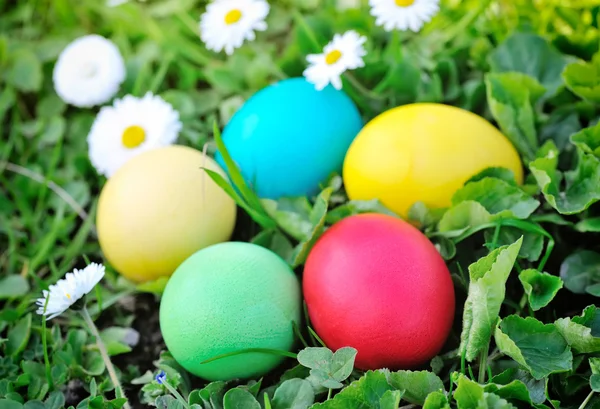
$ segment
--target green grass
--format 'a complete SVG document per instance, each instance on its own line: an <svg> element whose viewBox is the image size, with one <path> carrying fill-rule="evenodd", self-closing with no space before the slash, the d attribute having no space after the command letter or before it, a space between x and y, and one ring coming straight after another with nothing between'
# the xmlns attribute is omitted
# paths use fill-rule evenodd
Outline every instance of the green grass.
<svg viewBox="0 0 600 409"><path fill-rule="evenodd" d="M330 367L309 378L310 353L301 365L290 357L284 366L258 382L207 385L185 372L163 349L157 314L161 282L137 287L121 278L109 265L107 276L90 297L88 309L102 331L132 406L156 404L171 408L179 405L166 388L152 380L159 369L166 371L169 382L191 403L217 408L250 407L286 408L282 395L296 396L306 407L311 395L326 408L351 408L358 398L368 408L423 404L428 393L429 408L441 408L447 397L430 386L442 383L452 406L471 408L484 399L490 407L509 407L507 402L524 407L589 407L600 404L593 390L600 390L596 309L582 310L600 297L600 222L600 165L596 127L570 140L571 135L597 123L600 101L597 59L583 68L573 67L574 61L589 62L598 51L600 2L593 0L447 0L440 14L419 33L387 33L375 25L364 0L359 9L339 10L335 0L293 0L272 2L267 31L229 57L207 51L197 36L198 20L206 4L194 0L132 2L110 9L101 0L0 0L0 306L0 409L82 407L121 407L94 341L78 315L69 313L43 324L32 303L47 286L90 261L103 261L94 226L97 198L106 179L98 176L88 160L86 138L98 109L82 109L65 105L52 90L52 67L62 48L82 34L98 33L116 42L126 61L127 78L118 95L158 93L179 111L184 127L177 142L213 153L222 147L212 127L222 128L245 99L274 80L301 75L307 54L318 51L336 33L354 28L368 37L366 66L344 77L344 90L353 98L366 121L393 106L418 101L444 102L470 110L496 123L524 156L528 177L522 191L542 204L528 216L498 216L499 210L485 193L473 188L463 204L443 213L416 206L411 213L448 261L457 289L456 325L444 351L420 372L363 372L355 370L336 378ZM377 202L350 203L335 177L317 198L311 198L309 215L302 222L311 226L312 234L298 241L298 235L281 227L283 215L260 203L236 178L242 215L234 238L255 241L277 252L300 271L307 252L324 228L347 215L370 210L386 212ZM517 274L532 267L562 278L565 285L547 307L534 311ZM493 294L505 285L500 274L481 271L490 283L471 281L469 267L479 259L517 250L517 260L502 267L510 272L501 306L480 294ZM492 340L462 335L464 301L499 309L491 324L476 314L467 327L492 331ZM322 346L319 337L306 322L299 326L299 338L312 347ZM552 284L535 274L530 277L533 294L542 298L550 293ZM503 172L495 170L495 192L501 198L511 192ZM479 204L488 214L484 224L469 225L470 212ZM327 382L355 383L353 390L322 387ZM502 71L517 71L529 77L520 83ZM124 341L133 335L132 328L141 335L133 349ZM535 81L551 91L536 98ZM353 356L339 358L352 369ZM539 350L522 340L537 339ZM508 247L524 236L519 249ZM539 41L518 32L540 35ZM555 355L544 356L544 347ZM496 318L504 318L496 330ZM474 295L475 284L483 291Z"/></svg>

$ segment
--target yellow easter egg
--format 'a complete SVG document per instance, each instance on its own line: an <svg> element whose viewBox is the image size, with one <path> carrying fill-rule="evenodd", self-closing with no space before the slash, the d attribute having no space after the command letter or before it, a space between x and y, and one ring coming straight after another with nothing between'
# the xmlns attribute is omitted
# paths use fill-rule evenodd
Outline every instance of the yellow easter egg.
<svg viewBox="0 0 600 409"><path fill-rule="evenodd" d="M198 250L229 239L233 231L236 217L236 207L234 202L209 176L202 168L210 169L225 177L225 173L214 160L191 148L182 146L169 146L151 150L134 157L127 162L107 181L100 194L96 221L100 245L107 260L125 277L136 282L151 281L163 276L170 276L183 261Z"/></svg>
<svg viewBox="0 0 600 409"><path fill-rule="evenodd" d="M411 206L419 200L431 208L442 208L450 205L452 196L468 179L488 167L505 167L513 172L518 183L523 182L523 170L519 155L508 139L496 128L482 117L457 107L432 103L416 103L393 108L377 116L364 127L354 140L345 157L343 169L343 180L349 198L355 200L379 199L385 206L402 216L406 216Z"/></svg>

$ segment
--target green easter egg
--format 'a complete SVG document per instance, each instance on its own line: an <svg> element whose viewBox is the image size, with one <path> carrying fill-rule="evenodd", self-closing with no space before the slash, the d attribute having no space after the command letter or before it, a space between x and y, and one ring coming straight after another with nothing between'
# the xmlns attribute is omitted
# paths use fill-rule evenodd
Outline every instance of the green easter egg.
<svg viewBox="0 0 600 409"><path fill-rule="evenodd" d="M251 348L290 350L294 343L293 321L299 322L301 307L300 285L297 278L289 266L277 254L257 245L240 242L228 242L214 245L196 252L182 263L173 274L165 288L160 307L160 327L167 347L176 360L188 371L209 381L257 377L269 372L281 362L284 357L262 352L255 352L233 355L207 363L201 362L220 355Z"/></svg>

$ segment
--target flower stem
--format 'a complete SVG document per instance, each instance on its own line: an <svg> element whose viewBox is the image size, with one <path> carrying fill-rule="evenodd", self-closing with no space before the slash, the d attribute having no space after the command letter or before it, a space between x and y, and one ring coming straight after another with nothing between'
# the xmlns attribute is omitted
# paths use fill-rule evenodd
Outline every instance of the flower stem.
<svg viewBox="0 0 600 409"><path fill-rule="evenodd" d="M362 94L366 97L373 100L381 100L385 98L372 92L362 85L355 76L347 71L344 74L344 76L348 81L358 92Z"/></svg>
<svg viewBox="0 0 600 409"><path fill-rule="evenodd" d="M594 393L594 391L592 390L585 399L579 407L579 409L584 409L587 405L591 399Z"/></svg>
<svg viewBox="0 0 600 409"><path fill-rule="evenodd" d="M123 389L118 379L116 372L108 354L105 346L100 336L99 332L90 315L85 305L80 312L85 321L92 333L96 339L96 342L112 382L115 388L120 394L123 398L127 399ZM127 400L122 408L126 409L131 409Z"/></svg>
<svg viewBox="0 0 600 409"><path fill-rule="evenodd" d="M184 408L189 409L189 406L187 402L179 392L171 385L166 381L163 384L169 391L172 394L176 397L176 399L180 401Z"/></svg>
<svg viewBox="0 0 600 409"><path fill-rule="evenodd" d="M49 391L52 391L54 389L54 385L51 373L51 368L50 364L47 343L47 332L46 317L42 315L42 338L44 358L45 368L45 373L46 377L49 387ZM44 313L46 310L46 308L49 301L49 297L46 297L46 301L44 307Z"/></svg>
<svg viewBox="0 0 600 409"><path fill-rule="evenodd" d="M480 357L479 368L478 379L478 383L482 384L485 383L485 380L487 368L487 361L489 350L489 343L482 351Z"/></svg>

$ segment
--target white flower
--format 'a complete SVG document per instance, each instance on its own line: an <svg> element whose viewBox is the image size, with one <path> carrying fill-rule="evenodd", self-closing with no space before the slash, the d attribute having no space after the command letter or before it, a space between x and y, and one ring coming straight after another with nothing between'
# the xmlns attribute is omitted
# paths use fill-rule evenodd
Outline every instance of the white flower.
<svg viewBox="0 0 600 409"><path fill-rule="evenodd" d="M120 85L125 79L126 73L124 61L117 47L109 40L97 35L88 35L79 38L68 45L61 53L54 67L53 78L55 90L61 99L70 104L80 107L89 107L107 102L118 92Z"/></svg>
<svg viewBox="0 0 600 409"><path fill-rule="evenodd" d="M362 57L367 54L363 45L366 41L366 37L360 35L356 32L351 30L346 32L342 35L336 34L331 42L325 46L322 54L312 54L307 56L307 60L310 64L308 68L303 73L307 80L315 85L316 89L320 90L324 88L330 83L338 90L342 88L341 74L347 70L365 66Z"/></svg>
<svg viewBox="0 0 600 409"><path fill-rule="evenodd" d="M45 315L47 320L55 317L61 314L86 294L90 292L103 277L105 273L105 268L102 264L91 263L82 270L74 269L73 272L67 273L64 279L59 280L56 284L50 286L49 291L43 290L43 297L38 299L35 303L39 306L37 313L41 315ZM48 304L45 303L49 296Z"/></svg>
<svg viewBox="0 0 600 409"><path fill-rule="evenodd" d="M418 32L426 22L430 21L439 10L439 0L368 0L371 7L370 13L376 18L376 24L383 27L387 32L396 29L405 31L409 29L414 32Z"/></svg>
<svg viewBox="0 0 600 409"><path fill-rule="evenodd" d="M266 30L267 26L265 19L269 12L269 4L263 0L216 0L207 5L205 13L201 16L200 25L200 36L208 49L218 52L224 49L227 54L231 55L235 48L239 48L245 40L251 41L255 39L255 31L262 31Z"/></svg>
<svg viewBox="0 0 600 409"><path fill-rule="evenodd" d="M175 142L182 125L180 121L178 112L173 109L171 105L158 96L148 93L142 98L138 98L128 95L121 99L115 100L113 106L106 106L101 109L94 122L87 138L89 147L89 156L93 165L99 173L109 177L128 160L139 153L158 147L170 145Z"/></svg>

